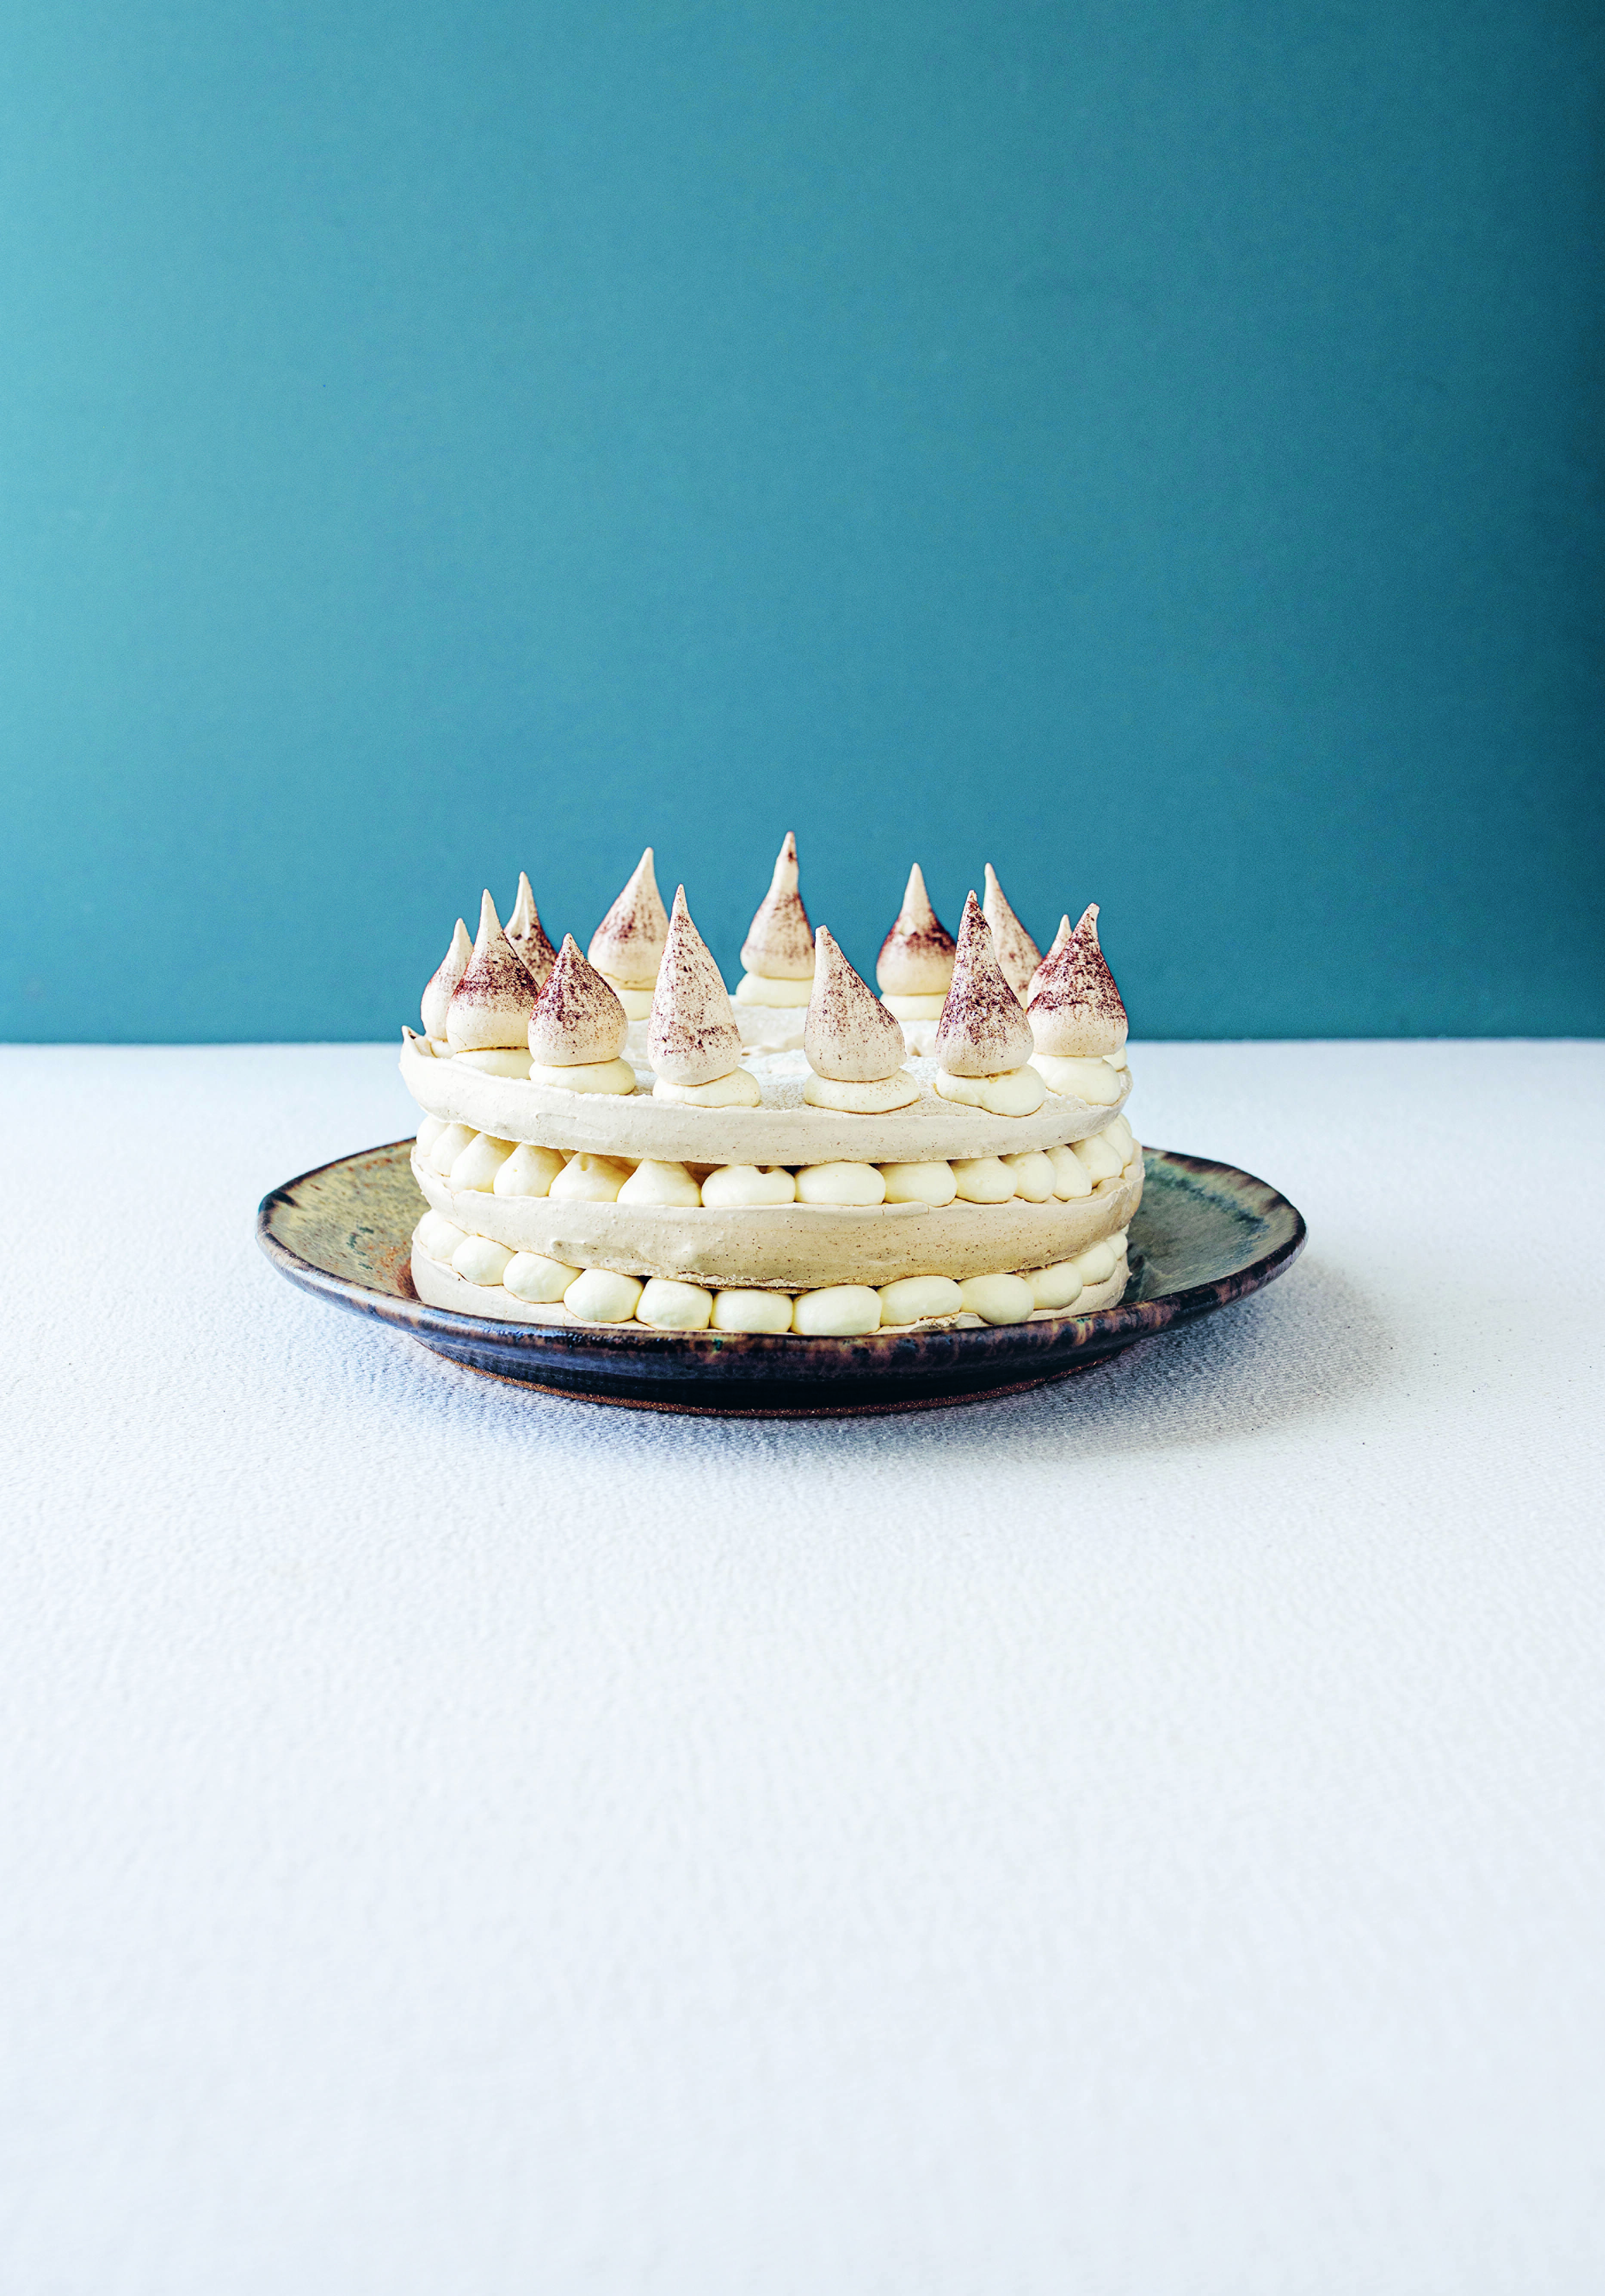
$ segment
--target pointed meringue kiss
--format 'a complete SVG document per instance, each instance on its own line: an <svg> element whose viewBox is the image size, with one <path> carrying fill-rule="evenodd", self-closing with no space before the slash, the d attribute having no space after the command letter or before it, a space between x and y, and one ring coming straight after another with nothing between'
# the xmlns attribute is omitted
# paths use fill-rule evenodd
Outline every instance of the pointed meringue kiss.
<svg viewBox="0 0 1605 2296"><path fill-rule="evenodd" d="M920 865L913 865L899 914L883 943L877 960L876 975L879 987L890 1009L901 1018L937 1017L953 975L955 943L937 918L930 904Z"/></svg>
<svg viewBox="0 0 1605 2296"><path fill-rule="evenodd" d="M668 1098L691 1098L713 1105L757 1104L760 1097L755 1078L740 1068L741 1041L722 976L690 915L682 885L677 890L651 1007L647 1056L658 1079L654 1092Z"/></svg>
<svg viewBox="0 0 1605 2296"><path fill-rule="evenodd" d="M1003 1115L1032 1114L1045 1096L1043 1078L1029 1065L1033 1037L1024 1011L1003 973L993 946L991 931L972 890L967 897L957 947L953 980L936 1034L935 1049L938 1068L935 1088L945 1097Z"/></svg>
<svg viewBox="0 0 1605 2296"><path fill-rule="evenodd" d="M655 880L652 849L648 847L626 884L593 935L587 954L589 961L621 995L621 1001L629 1018L643 1018L650 1012L651 996L667 939L668 921Z"/></svg>
<svg viewBox="0 0 1605 2296"><path fill-rule="evenodd" d="M546 1069L566 1070L618 1061L629 1026L619 999L601 974L581 955L571 935L568 934L531 1013L527 1031L532 1062Z"/></svg>
<svg viewBox="0 0 1605 2296"><path fill-rule="evenodd" d="M803 1041L812 1072L803 1086L807 1103L850 1113L880 1113L913 1103L919 1096L919 1084L901 1064L905 1050L903 1030L894 1014L880 1002L845 957L827 929L821 927L816 935L817 960Z"/></svg>
<svg viewBox="0 0 1605 2296"><path fill-rule="evenodd" d="M951 1075L975 1078L996 1075L1022 1067L1029 1059L1034 1044L1024 1011L1001 969L987 921L972 891L967 896L952 977L937 1035L935 1051L939 1067Z"/></svg>
<svg viewBox="0 0 1605 2296"><path fill-rule="evenodd" d="M1004 894L991 864L986 864L983 914L990 928L999 965L1015 995L1023 1002L1028 994L1029 982L1042 961L1042 951L1020 922Z"/></svg>
<svg viewBox="0 0 1605 2296"><path fill-rule="evenodd" d="M774 866L771 888L753 919L741 953L745 972L735 991L738 1001L764 1005L806 1004L815 965L813 933L798 890L798 866L794 836L788 832Z"/></svg>
<svg viewBox="0 0 1605 2296"><path fill-rule="evenodd" d="M473 946L463 920L459 917L447 954L424 989L420 1011L426 1037L443 1040L446 1037L449 1003L472 957Z"/></svg>
<svg viewBox="0 0 1605 2296"><path fill-rule="evenodd" d="M1023 997L1028 1012L1029 1004L1048 969L1059 959L1070 939L1072 929L1068 913L1061 916L1060 923L1050 949L1038 964L1028 983Z"/></svg>
<svg viewBox="0 0 1605 2296"><path fill-rule="evenodd" d="M536 987L504 934L490 893L483 892L479 926L468 966L452 995L448 1007L446 1037L453 1054L524 1046L529 1016L536 1000Z"/></svg>
<svg viewBox="0 0 1605 2296"><path fill-rule="evenodd" d="M544 987L556 961L556 953L542 925L527 873L520 873L517 899L505 931L506 937L538 990Z"/></svg>
<svg viewBox="0 0 1605 2296"><path fill-rule="evenodd" d="M1037 1053L1053 1059L1106 1059L1121 1052L1126 1041L1129 1021L1119 992L1100 947L1097 927L1099 907L1090 904L1063 947L1043 965L1030 1004L1029 1021Z"/></svg>

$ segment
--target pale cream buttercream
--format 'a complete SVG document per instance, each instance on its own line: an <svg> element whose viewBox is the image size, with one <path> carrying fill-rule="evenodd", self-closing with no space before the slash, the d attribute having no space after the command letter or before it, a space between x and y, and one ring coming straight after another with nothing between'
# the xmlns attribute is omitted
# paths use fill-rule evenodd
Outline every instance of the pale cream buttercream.
<svg viewBox="0 0 1605 2296"><path fill-rule="evenodd" d="M502 1278L504 1288L515 1297L529 1304L558 1304L581 1271L538 1254L521 1252L514 1255Z"/></svg>
<svg viewBox="0 0 1605 2296"><path fill-rule="evenodd" d="M564 1303L580 1320L608 1323L624 1322L633 1318L644 1287L639 1280L618 1272L601 1269L583 1270L564 1293Z"/></svg>
<svg viewBox="0 0 1605 2296"><path fill-rule="evenodd" d="M647 1281L635 1311L636 1319L646 1325L666 1330L699 1331L708 1327L714 1296L708 1289L673 1279L655 1277Z"/></svg>
<svg viewBox="0 0 1605 2296"><path fill-rule="evenodd" d="M880 1302L878 1292L865 1285L843 1284L818 1289L800 1295L794 1303L792 1318L794 1330L805 1336L849 1337L865 1334L880 1328Z"/></svg>
<svg viewBox="0 0 1605 2296"><path fill-rule="evenodd" d="M926 1320L955 1315L963 1306L961 1286L951 1278L938 1275L921 1275L904 1279L880 1288L882 1324L905 1325Z"/></svg>
<svg viewBox="0 0 1605 2296"><path fill-rule="evenodd" d="M921 1162L890 1162L880 1166L886 1186L887 1202L921 1202L938 1209L956 1200L957 1185L952 1165L945 1160L929 1160Z"/></svg>
<svg viewBox="0 0 1605 2296"><path fill-rule="evenodd" d="M841 1161L802 1168L796 1174L797 1200L799 1203L815 1205L872 1206L885 1201L886 1184L882 1175L875 1165Z"/></svg>
<svg viewBox="0 0 1605 2296"><path fill-rule="evenodd" d="M548 1193L549 1198L566 1201L611 1202L616 1200L623 1185L631 1177L632 1166L618 1160L583 1152L570 1158L561 1173L553 1179Z"/></svg>
<svg viewBox="0 0 1605 2296"><path fill-rule="evenodd" d="M1036 1306L1031 1285L1022 1276L1010 1274L992 1274L967 1279L959 1285L963 1308L989 1324L1000 1325L1025 1322L1030 1318Z"/></svg>
<svg viewBox="0 0 1605 2296"><path fill-rule="evenodd" d="M547 1197L552 1183L564 1168L567 1159L560 1151L522 1143L495 1173L492 1192L499 1196Z"/></svg>
<svg viewBox="0 0 1605 2296"><path fill-rule="evenodd" d="M702 1200L699 1184L683 1162L646 1160L640 1162L619 1188L618 1199L621 1202L669 1205L684 1207L700 1205Z"/></svg>

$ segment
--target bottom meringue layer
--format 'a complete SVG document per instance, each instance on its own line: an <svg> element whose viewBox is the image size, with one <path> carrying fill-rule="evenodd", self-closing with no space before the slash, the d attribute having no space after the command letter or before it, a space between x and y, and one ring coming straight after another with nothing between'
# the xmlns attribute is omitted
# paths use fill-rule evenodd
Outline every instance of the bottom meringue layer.
<svg viewBox="0 0 1605 2296"><path fill-rule="evenodd" d="M1129 1279L1125 1231L1052 1267L953 1280L936 1274L883 1285L838 1283L797 1293L632 1276L613 1270L566 1268L532 1255L511 1253L482 1238L465 1235L448 1263L433 1256L429 1244L443 1250L449 1224L439 1214L427 1214L414 1233L411 1266L415 1290L425 1303L499 1320L585 1328L636 1322L661 1331L692 1332L707 1329L811 1337L868 1337L881 1332L1067 1319L1118 1303Z"/></svg>

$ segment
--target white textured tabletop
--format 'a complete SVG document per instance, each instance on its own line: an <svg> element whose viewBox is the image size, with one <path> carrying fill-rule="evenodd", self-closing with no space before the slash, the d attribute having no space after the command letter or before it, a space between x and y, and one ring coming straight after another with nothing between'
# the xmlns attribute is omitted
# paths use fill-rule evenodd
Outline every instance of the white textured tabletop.
<svg viewBox="0 0 1605 2296"><path fill-rule="evenodd" d="M1605 2284L1605 1048L1592 1045L1136 1047L1132 1121L1143 1139L1240 1162L1285 1189L1310 1221L1306 1259L1265 1295L1070 1382L988 1405L848 1423L702 1423L549 1400L479 1379L293 1291L254 1246L256 1200L294 1172L411 1128L389 1047L3 1052L6 1507L0 1560L1 2286L21 2296L1590 2296Z"/></svg>

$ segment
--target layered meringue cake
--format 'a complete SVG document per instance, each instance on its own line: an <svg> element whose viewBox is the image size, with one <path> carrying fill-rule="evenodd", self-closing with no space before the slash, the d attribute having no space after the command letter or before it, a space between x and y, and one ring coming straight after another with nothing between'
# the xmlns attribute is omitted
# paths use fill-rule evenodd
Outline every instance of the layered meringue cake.
<svg viewBox="0 0 1605 2296"><path fill-rule="evenodd" d="M524 874L504 926L487 890L472 939L461 918L421 1001L422 1032L404 1029L401 1074L423 1114L411 1163L428 1208L412 1237L413 1281L424 1301L508 1321L847 1338L944 1324L1004 1324L1085 1315L1118 1300L1127 1283L1126 1234L1142 1193L1142 1155L1123 1111L1130 1089L1125 1008L1099 942L1097 906L1063 920L1044 956L987 865L952 935L938 918L916 861L869 983L803 906L796 839L788 832L744 943L733 996L679 888L666 907L649 847L582 951L571 932L554 948Z"/></svg>

